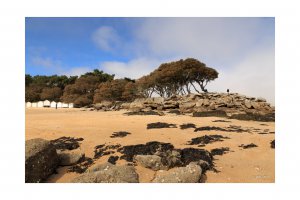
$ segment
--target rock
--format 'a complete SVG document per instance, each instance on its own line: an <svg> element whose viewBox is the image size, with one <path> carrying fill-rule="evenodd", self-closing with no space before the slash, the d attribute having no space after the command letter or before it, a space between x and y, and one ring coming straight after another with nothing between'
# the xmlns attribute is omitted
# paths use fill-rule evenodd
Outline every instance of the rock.
<svg viewBox="0 0 300 200"><path fill-rule="evenodd" d="M177 101L169 100L171 101L167 101L163 103L163 109L174 109L179 108L179 103Z"/></svg>
<svg viewBox="0 0 300 200"><path fill-rule="evenodd" d="M245 100L244 105L245 103L246 108L251 109L252 107L251 102L249 100Z"/></svg>
<svg viewBox="0 0 300 200"><path fill-rule="evenodd" d="M208 99L204 99L203 102L204 107L205 106L209 106L210 104L209 100Z"/></svg>
<svg viewBox="0 0 300 200"><path fill-rule="evenodd" d="M201 107L203 105L204 101L203 99L199 99L196 103L195 107L196 106L197 107Z"/></svg>
<svg viewBox="0 0 300 200"><path fill-rule="evenodd" d="M198 183L200 179L202 174L202 170L200 166L194 163L191 163L185 167L180 167L173 170L171 171L173 172L167 171L163 171L160 175L160 173L157 174L153 181L155 183Z"/></svg>
<svg viewBox="0 0 300 200"><path fill-rule="evenodd" d="M113 106L113 103L110 101L103 101L101 102L102 106L103 106L108 108Z"/></svg>
<svg viewBox="0 0 300 200"><path fill-rule="evenodd" d="M68 166L76 164L82 160L84 159L85 155L80 149L75 149L77 150L73 150L57 151L57 153L60 161L60 165L64 166Z"/></svg>
<svg viewBox="0 0 300 200"><path fill-rule="evenodd" d="M122 103L120 106L121 109L129 109L130 108L130 104L132 103Z"/></svg>
<svg viewBox="0 0 300 200"><path fill-rule="evenodd" d="M129 109L135 111L139 111L144 108L144 106L142 102L134 102L130 103Z"/></svg>
<svg viewBox="0 0 300 200"><path fill-rule="evenodd" d="M134 157L134 161L140 165L146 168L149 168L156 171L164 168L161 157L160 157L156 155L137 155Z"/></svg>
<svg viewBox="0 0 300 200"><path fill-rule="evenodd" d="M255 109L259 109L261 107L259 103L257 102L252 101L251 104L251 106Z"/></svg>
<svg viewBox="0 0 300 200"><path fill-rule="evenodd" d="M97 164L91 167L87 170L87 174L88 173L99 171L106 170L113 166L115 166L109 162L106 162L108 163Z"/></svg>
<svg viewBox="0 0 300 200"><path fill-rule="evenodd" d="M111 164L106 163L101 166L98 166L93 172L89 172L85 173L78 177L74 178L71 182L76 183L138 183L139 181L138 175L135 170L133 166L129 166L125 165L121 166L116 166Z"/></svg>
<svg viewBox="0 0 300 200"><path fill-rule="evenodd" d="M266 102L266 99L260 97L255 100L258 102Z"/></svg>
<svg viewBox="0 0 300 200"><path fill-rule="evenodd" d="M50 175L54 173L59 163L59 159L55 148L53 144L46 140L38 138L34 139L28 140L25 143L25 182L28 183L37 183L42 181L49 177Z"/></svg>
<svg viewBox="0 0 300 200"><path fill-rule="evenodd" d="M162 104L164 102L164 98L162 97L153 97L152 100L153 103L158 104Z"/></svg>
<svg viewBox="0 0 300 200"><path fill-rule="evenodd" d="M180 111L184 113L185 112L192 112L192 108L194 107L196 103L194 102L186 102L179 105L179 107Z"/></svg>

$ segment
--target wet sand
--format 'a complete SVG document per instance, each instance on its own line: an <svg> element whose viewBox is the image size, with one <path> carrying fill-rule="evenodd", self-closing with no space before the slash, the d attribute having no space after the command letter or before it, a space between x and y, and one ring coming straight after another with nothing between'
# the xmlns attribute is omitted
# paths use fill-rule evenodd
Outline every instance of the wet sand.
<svg viewBox="0 0 300 200"><path fill-rule="evenodd" d="M84 151L86 156L93 158L94 154L94 147L101 144L121 144L122 146L140 144L144 144L150 141L168 142L172 144L177 148L186 148L190 147L210 150L215 148L228 147L231 151L223 155L218 155L214 156L215 168L220 172L207 171L206 174L205 182L210 183L258 183L262 182L267 183L271 183L275 182L275 149L270 148L270 142L275 138L275 134L257 134L265 129L269 129L269 132L275 132L275 122L264 122L229 120L230 122L211 122L215 120L228 120L223 118L213 117L193 117L186 115L167 114L164 116L129 116L123 115L124 111L110 111L106 112L86 111L79 109L28 108L26 108L26 140L34 138L43 138L49 140L56 139L63 136L70 137L80 137L84 138L80 148ZM194 123L197 127L210 126L225 128L231 125L240 126L244 129L251 129L251 133L245 132L204 131L194 132L193 128L182 130L180 125L185 123ZM187 145L185 144L193 138L212 134L218 134L231 138L209 144L204 147L197 147L197 145ZM66 173L68 167L62 167L58 169L58 174L52 175L47 182L69 182L73 178L80 175L72 172ZM140 182L148 182L152 180L155 172L137 165L136 170L139 175ZM162 122L176 124L177 128L147 129L147 123ZM110 138L113 132L126 131L132 133L122 138ZM256 144L259 147L246 149L239 147L242 144L249 144L252 143ZM105 163L110 155L99 158L95 163ZM118 160L117 165L126 163L124 160ZM260 129L257 133L254 129ZM117 153L114 155L121 155Z"/></svg>

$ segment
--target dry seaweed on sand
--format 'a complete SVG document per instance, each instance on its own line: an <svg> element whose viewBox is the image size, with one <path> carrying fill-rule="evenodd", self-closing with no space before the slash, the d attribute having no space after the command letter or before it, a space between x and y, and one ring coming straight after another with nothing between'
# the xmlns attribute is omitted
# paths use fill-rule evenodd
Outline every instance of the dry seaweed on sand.
<svg viewBox="0 0 300 200"><path fill-rule="evenodd" d="M117 160L119 159L119 156L111 156L109 157L107 162L111 163L111 164L115 165Z"/></svg>
<svg viewBox="0 0 300 200"><path fill-rule="evenodd" d="M213 111L209 111L195 112L193 113L193 117L227 117L227 115L225 111L219 110L211 110Z"/></svg>
<svg viewBox="0 0 300 200"><path fill-rule="evenodd" d="M255 145L257 144L251 143L246 145L242 144L238 147L242 147L244 149L252 148L257 147L259 146Z"/></svg>
<svg viewBox="0 0 300 200"><path fill-rule="evenodd" d="M200 162L201 160L206 162L208 166L206 168L211 169L213 165L213 158L210 152L207 151L203 149L189 148L179 149L175 149L173 145L169 143L163 143L155 141L154 141L144 144L130 145L119 148L118 151L119 152L123 154L120 158L125 160L129 162L133 162L133 159L135 155L158 155L161 157L165 164L169 163L168 160L171 159L170 154L175 151L180 156L176 158L179 159L178 162L174 163L175 162L169 162L173 164L168 167L176 167L185 166L189 164L191 162Z"/></svg>
<svg viewBox="0 0 300 200"><path fill-rule="evenodd" d="M124 131L118 131L120 132L115 132L111 135L113 136L109 136L112 138L116 138L118 137L122 138L130 134L131 134L131 133Z"/></svg>
<svg viewBox="0 0 300 200"><path fill-rule="evenodd" d="M275 150L275 140L272 140L270 143L272 149L273 147Z"/></svg>
<svg viewBox="0 0 300 200"><path fill-rule="evenodd" d="M63 150L71 150L76 149L80 146L79 141L83 141L85 139L81 138L67 137L60 137L60 138L53 140L49 141L55 146L56 149Z"/></svg>
<svg viewBox="0 0 300 200"><path fill-rule="evenodd" d="M134 115L157 115L161 116L163 114L155 111L133 111L131 112L125 112L124 115L129 115L127 116Z"/></svg>
<svg viewBox="0 0 300 200"><path fill-rule="evenodd" d="M220 122L231 123L231 121L227 120L214 120L211 122Z"/></svg>
<svg viewBox="0 0 300 200"><path fill-rule="evenodd" d="M178 109L174 109L169 111L168 112L168 113L173 114L180 115L181 113Z"/></svg>
<svg viewBox="0 0 300 200"><path fill-rule="evenodd" d="M178 127L174 124L172 124L161 122L157 122L155 123L151 123L147 124L147 129L152 129L167 128L176 128Z"/></svg>
<svg viewBox="0 0 300 200"><path fill-rule="evenodd" d="M196 128L196 125L192 123L188 123L180 125L181 130L182 129L195 128Z"/></svg>
<svg viewBox="0 0 300 200"><path fill-rule="evenodd" d="M211 150L212 157L213 156L217 155L221 155L225 154L230 151L229 147L224 147L220 148L215 148Z"/></svg>
<svg viewBox="0 0 300 200"><path fill-rule="evenodd" d="M109 145L101 144L103 145L98 145L95 147L94 154L94 159L98 159L98 158L103 156L105 155L109 155L115 153L115 151L114 150L119 148L120 147L122 146L119 144L113 145Z"/></svg>
<svg viewBox="0 0 300 200"><path fill-rule="evenodd" d="M247 113L245 114L235 114L229 117L231 119L235 119L248 121L252 120L253 121L270 122L275 122L275 113L271 113L263 115L261 114L251 113Z"/></svg>
<svg viewBox="0 0 300 200"><path fill-rule="evenodd" d="M239 126L235 126L231 125L230 126L225 129L225 128L218 127L212 126L208 126L200 127L195 129L194 132L203 131L216 131L231 132L240 132L238 133L245 132L249 132L250 130L243 129Z"/></svg>
<svg viewBox="0 0 300 200"><path fill-rule="evenodd" d="M69 172L84 173L87 169L89 167L94 163L93 159L86 157L85 158L82 162L78 163L77 164L72 166L67 169L68 173Z"/></svg>
<svg viewBox="0 0 300 200"><path fill-rule="evenodd" d="M229 137L225 137L221 135L204 135L204 136L193 138L186 144L189 145L198 145L196 144L205 145L213 142L222 141L224 140L222 139L230 139Z"/></svg>

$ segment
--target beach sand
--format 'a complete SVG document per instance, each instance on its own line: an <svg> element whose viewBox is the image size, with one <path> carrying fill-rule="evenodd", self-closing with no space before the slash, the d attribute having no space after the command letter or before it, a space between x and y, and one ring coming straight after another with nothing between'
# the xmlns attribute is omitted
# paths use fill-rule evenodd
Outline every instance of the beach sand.
<svg viewBox="0 0 300 200"><path fill-rule="evenodd" d="M275 149L270 148L270 142L275 139L275 134L257 134L263 130L269 129L269 132L275 132L275 122L264 122L228 120L232 122L211 122L214 120L224 120L224 118L210 117L192 117L188 115L183 115L167 114L164 116L129 116L123 115L124 111L110 111L106 112L100 111L81 111L81 109L64 109L42 108L26 108L26 140L36 138L40 138L51 140L64 136L69 137L80 137L84 138L80 148L84 151L86 156L93 158L94 154L94 147L101 144L121 144L122 146L138 144L144 144L150 141L158 141L172 144L177 148L186 148L191 147L209 150L216 148L229 147L230 151L223 155L218 155L214 156L215 168L220 172L206 171L205 183L275 183ZM195 132L193 128L182 130L178 126L185 123L194 123L197 127L210 126L225 128L231 125L240 126L244 129L249 128L253 129L250 133L246 132L203 131ZM209 144L204 147L197 147L197 145L187 145L185 144L193 138L213 134L219 134L231 138ZM72 172L67 173L67 167L60 167L57 174L52 175L46 182L70 182L71 179L80 175L76 173ZM136 166L136 170L139 175L139 182L150 182L153 178L155 172L149 169L140 166ZM178 128L151 129L147 130L147 123L164 122L176 124ZM113 132L126 131L132 133L123 138L110 138ZM249 144L252 143L256 144L259 147L246 149L239 147L242 144ZM98 159L95 163L105 163L110 155ZM118 160L117 165L126 163L124 160ZM260 129L257 133L253 128Z"/></svg>

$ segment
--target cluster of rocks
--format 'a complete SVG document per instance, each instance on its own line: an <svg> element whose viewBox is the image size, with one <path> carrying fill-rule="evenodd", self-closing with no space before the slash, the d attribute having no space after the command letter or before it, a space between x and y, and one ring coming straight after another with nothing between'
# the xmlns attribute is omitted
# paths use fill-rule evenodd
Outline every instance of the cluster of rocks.
<svg viewBox="0 0 300 200"><path fill-rule="evenodd" d="M119 157L117 156L111 156L107 163L91 166L92 159L85 160L85 156L83 152L78 148L70 150L67 148L71 146L58 145L53 142L38 138L26 141L25 172L25 183L36 183L45 181L51 175L56 173L56 169L60 166L69 166L76 172L78 164L85 163L87 170L80 171L81 175L70 181L74 183L139 183L139 177L133 165L140 165L158 172L151 182L168 183L195 183L200 181L203 173L208 169L213 168L212 154L206 150L190 148L180 149L175 149L173 145L168 143L150 142L143 144L120 147L120 145L116 145L108 148L118 149L118 152L123 153L120 159L125 159L129 163L119 166L114 164ZM97 149L104 148L102 144ZM69 140L76 141L76 139L68 138ZM61 141L62 139L54 141Z"/></svg>
<svg viewBox="0 0 300 200"><path fill-rule="evenodd" d="M48 178L51 175L55 173L58 166L72 166L85 160L85 155L83 151L77 145L77 140L73 138L67 138L69 142L65 143L64 145L58 141L66 140L66 138L55 140L55 142L48 141L40 138L28 140L25 143L25 183L35 183L42 182ZM72 143L69 141L74 141Z"/></svg>
<svg viewBox="0 0 300 200"><path fill-rule="evenodd" d="M140 98L136 99L132 102L116 102L114 103L106 101L93 105L96 110L112 110L127 109L134 113L128 114L153 114L162 115L161 111L169 111L173 112L177 114L194 113L202 113L202 116L206 115L226 117L239 114L255 114L264 115L276 112L274 107L273 107L262 98L247 97L247 96L236 93L202 93L198 94L191 94L184 96L180 96L178 95L167 98L158 97L148 98ZM239 118L246 120L250 120L246 117L242 116L236 116L237 120ZM211 113L203 114L209 111L213 111ZM154 110L159 113L150 112Z"/></svg>

